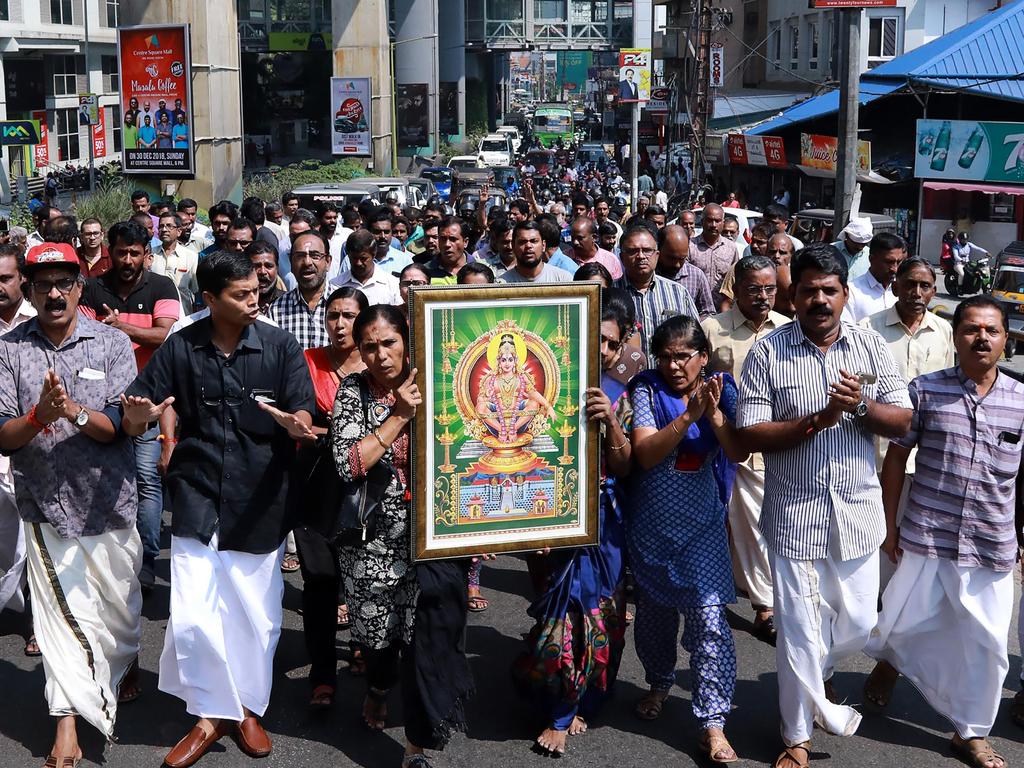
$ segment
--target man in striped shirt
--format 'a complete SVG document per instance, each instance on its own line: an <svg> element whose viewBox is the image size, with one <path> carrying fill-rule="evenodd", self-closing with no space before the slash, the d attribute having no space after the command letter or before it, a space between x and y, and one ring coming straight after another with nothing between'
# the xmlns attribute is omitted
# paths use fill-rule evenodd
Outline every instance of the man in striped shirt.
<svg viewBox="0 0 1024 768"><path fill-rule="evenodd" d="M627 230L620 240L620 251L624 272L623 276L614 282L614 287L626 289L633 300L639 325L639 334L642 351L647 357L652 368L656 362L650 352L650 339L658 325L674 315L686 315L699 320L698 312L686 287L655 274L659 258L657 239L653 225L638 223Z"/></svg>
<svg viewBox="0 0 1024 768"><path fill-rule="evenodd" d="M862 718L852 707L836 704L829 680L836 662L863 649L876 622L879 577L878 550L885 532L880 489L876 473L874 435L896 438L906 433L912 419L907 388L883 339L875 332L840 322L847 295L847 267L841 255L829 244L814 244L800 251L792 262L792 296L796 321L782 326L755 344L743 366L736 423L747 449L765 454L765 492L759 525L769 548L774 592L779 698L785 749L774 764L779 768L798 768L807 764L812 726L816 722L831 734L852 735Z"/></svg>
<svg viewBox="0 0 1024 768"><path fill-rule="evenodd" d="M917 377L909 387L915 410L909 433L890 443L881 475L887 531L882 550L898 567L883 596L883 610L866 652L880 661L864 686L867 699L884 707L901 672L935 709L955 726L951 748L970 765L999 767L1005 764L987 742L1001 699L1003 682L1009 668L1007 641L1014 600L1013 574L1021 528L1015 485L1021 461L1024 432L1024 385L997 369L1009 333L1007 317L1000 304L984 294L965 300L955 310L952 335L960 365ZM917 469L900 526L896 518L909 456L917 447Z"/></svg>

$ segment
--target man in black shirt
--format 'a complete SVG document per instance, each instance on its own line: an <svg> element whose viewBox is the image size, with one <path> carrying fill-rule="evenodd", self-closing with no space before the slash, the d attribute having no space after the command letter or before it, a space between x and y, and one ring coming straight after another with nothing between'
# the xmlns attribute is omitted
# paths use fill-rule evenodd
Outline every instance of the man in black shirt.
<svg viewBox="0 0 1024 768"><path fill-rule="evenodd" d="M258 283L252 260L246 255L221 252L201 262L196 276L210 315L170 336L122 398L123 428L129 434L139 434L174 403L180 434L165 477L172 511L170 615L160 667L160 689L186 701L187 709L201 719L164 759L169 768L191 765L219 738L235 729L240 747L254 758L269 755L272 743L259 722L269 702L273 658L281 628L283 583L279 565L283 538L293 526L285 511L289 469L297 440L310 439L315 396L302 352L292 334L258 321Z"/></svg>

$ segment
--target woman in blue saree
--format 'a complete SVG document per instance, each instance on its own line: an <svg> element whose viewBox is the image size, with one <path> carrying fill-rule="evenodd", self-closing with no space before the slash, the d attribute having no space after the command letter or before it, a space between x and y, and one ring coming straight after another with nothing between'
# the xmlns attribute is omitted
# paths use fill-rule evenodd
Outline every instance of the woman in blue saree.
<svg viewBox="0 0 1024 768"><path fill-rule="evenodd" d="M546 726L536 740L536 748L556 756L564 753L567 735L581 734L606 699L614 683L624 645L625 603L623 590L625 537L617 479L627 475L631 466L631 446L623 428L621 406L626 402L624 385L608 377L606 372L614 365L635 324L631 298L609 289L604 296L600 334L603 386L586 390L587 416L599 425L603 435L600 504L600 541L599 546L549 552L544 559L547 577L544 590L528 611L536 622L527 639L527 649L516 663L517 679L541 695Z"/></svg>

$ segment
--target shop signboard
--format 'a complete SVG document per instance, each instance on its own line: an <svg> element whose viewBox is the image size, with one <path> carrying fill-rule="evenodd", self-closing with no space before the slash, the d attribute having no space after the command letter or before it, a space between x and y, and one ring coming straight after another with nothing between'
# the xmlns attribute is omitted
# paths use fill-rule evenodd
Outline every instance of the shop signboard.
<svg viewBox="0 0 1024 768"><path fill-rule="evenodd" d="M163 176L191 176L195 173L189 28L187 24L126 27L118 28L118 60L121 91L121 112L123 124L122 168L124 173Z"/></svg>
<svg viewBox="0 0 1024 768"><path fill-rule="evenodd" d="M650 99L651 83L651 49L620 49L619 54L619 72L618 76L619 96L619 103L645 102Z"/></svg>
<svg viewBox="0 0 1024 768"><path fill-rule="evenodd" d="M728 152L730 165L748 165L778 168L784 168L788 166L782 137L749 135L743 134L729 134L728 139Z"/></svg>
<svg viewBox="0 0 1024 768"><path fill-rule="evenodd" d="M343 156L365 157L372 155L371 108L371 78L337 78L331 78L331 106L332 154Z"/></svg>
<svg viewBox="0 0 1024 768"><path fill-rule="evenodd" d="M857 9L887 7L897 7L897 0L812 0L812 7L816 9Z"/></svg>
<svg viewBox="0 0 1024 768"><path fill-rule="evenodd" d="M32 120L37 122L39 126L39 142L34 146L33 155L34 166L37 170L41 170L49 166L48 145L48 137L47 114L45 110L34 110L30 115Z"/></svg>
<svg viewBox="0 0 1024 768"><path fill-rule="evenodd" d="M667 114L669 110L669 106L672 99L672 90L667 87L656 87L651 89L650 94L650 98L644 107L649 114Z"/></svg>
<svg viewBox="0 0 1024 768"><path fill-rule="evenodd" d="M838 141L837 137L801 133L801 165L819 170L835 172L837 167L838 149ZM871 151L870 142L862 140L858 142L857 163L857 174L866 176L871 170Z"/></svg>
<svg viewBox="0 0 1024 768"><path fill-rule="evenodd" d="M919 178L946 179L1024 183L1024 123L964 121L923 119L917 121L914 176Z"/></svg>
<svg viewBox="0 0 1024 768"><path fill-rule="evenodd" d="M36 145L40 140L40 123L36 120L8 120L0 122L0 146L13 146Z"/></svg>
<svg viewBox="0 0 1024 768"><path fill-rule="evenodd" d="M725 69L724 56L724 47L720 44L714 44L710 46L709 67L709 84L711 88L722 88L724 85Z"/></svg>

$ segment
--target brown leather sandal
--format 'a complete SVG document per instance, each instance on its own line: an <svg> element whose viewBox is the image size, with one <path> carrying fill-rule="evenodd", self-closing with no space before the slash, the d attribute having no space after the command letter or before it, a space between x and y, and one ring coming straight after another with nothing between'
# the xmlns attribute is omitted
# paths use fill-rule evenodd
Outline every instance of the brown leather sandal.
<svg viewBox="0 0 1024 768"><path fill-rule="evenodd" d="M810 748L810 742L806 741L799 744L785 747L782 752L773 763L772 768L809 768Z"/></svg>
<svg viewBox="0 0 1024 768"><path fill-rule="evenodd" d="M1006 764L1005 758L994 751L990 743L983 737L964 739L955 734L950 742L951 750L960 760L974 768L1005 768Z"/></svg>

